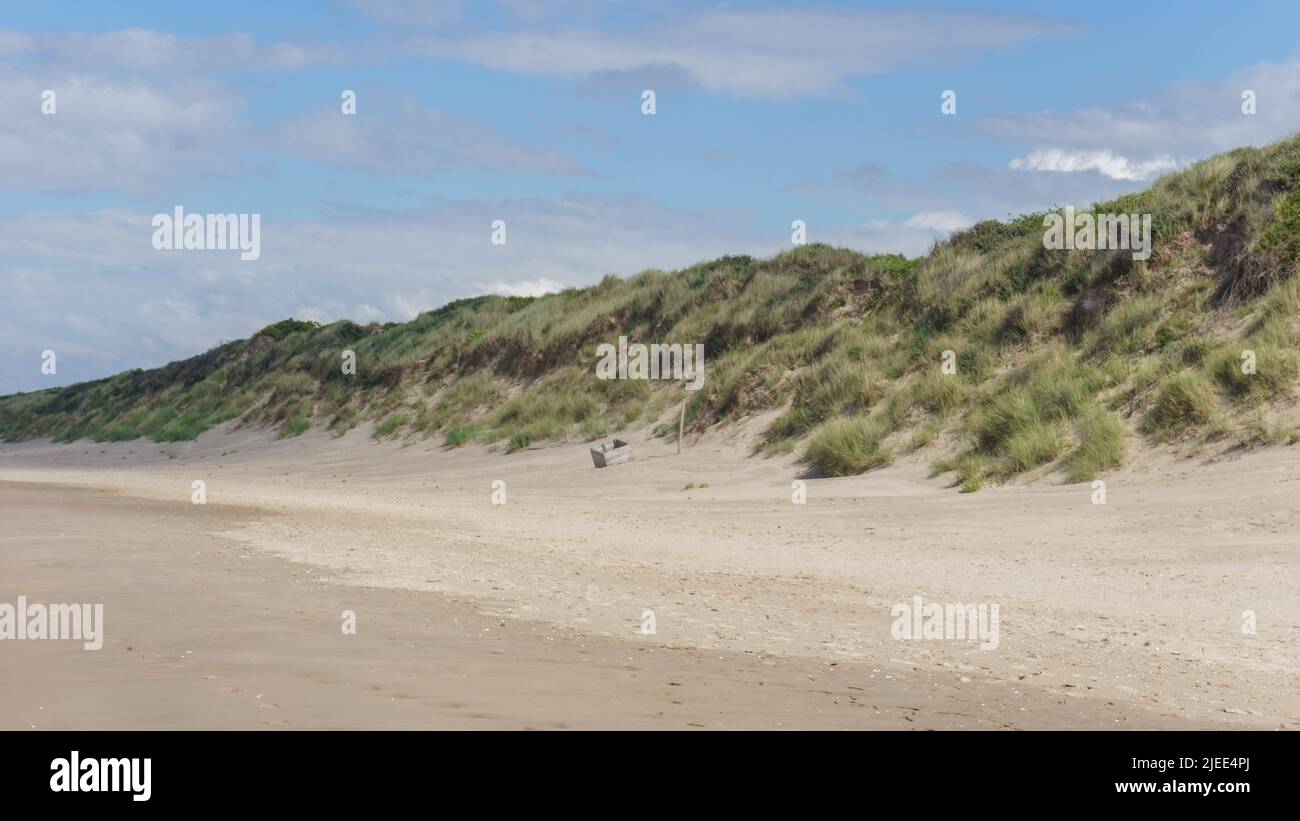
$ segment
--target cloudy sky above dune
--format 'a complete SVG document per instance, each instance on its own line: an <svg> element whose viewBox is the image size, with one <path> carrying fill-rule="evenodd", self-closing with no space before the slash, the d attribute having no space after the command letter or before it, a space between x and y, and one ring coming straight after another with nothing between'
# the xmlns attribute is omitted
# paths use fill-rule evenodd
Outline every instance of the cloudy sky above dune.
<svg viewBox="0 0 1300 821"><path fill-rule="evenodd" d="M287 316L309 319L405 320L453 299L481 293L530 294L736 253L769 254L790 246L791 221L805 221L808 239L879 252L923 253L934 240L975 221L1112 197L1213 152L1285 138L1300 121L1300 7L1285 3L1185 4L1144 8L1001 2L906 8L877 3L467 2L352 0L348 2L225 3L218 15L197 4L3 3L0 33L0 394L74 382L189 356ZM261 214L261 255L244 262L236 251L155 251L151 218L179 206L192 213ZM44 350L58 353L57 374L40 373ZM956 114L940 111L944 91L956 92ZM1255 92L1256 114L1243 115L1241 94ZM340 110L345 89L356 94L356 114ZM506 222L506 244L491 242L496 219ZM642 113L646 89L655 92L655 114ZM54 91L54 113L42 111L46 91Z"/></svg>

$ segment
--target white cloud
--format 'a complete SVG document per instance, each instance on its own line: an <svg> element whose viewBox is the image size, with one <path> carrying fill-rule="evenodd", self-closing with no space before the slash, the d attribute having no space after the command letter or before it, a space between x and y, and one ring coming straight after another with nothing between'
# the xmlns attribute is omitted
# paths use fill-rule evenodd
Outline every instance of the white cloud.
<svg viewBox="0 0 1300 821"><path fill-rule="evenodd" d="M557 293L565 287L550 279L542 278L536 280L524 281L512 284L504 283L498 283L488 286L485 290L490 293L505 296L520 296L535 297L550 293Z"/></svg>
<svg viewBox="0 0 1300 821"><path fill-rule="evenodd" d="M297 69L312 65L342 61L343 54L332 46L285 43L262 44L246 33L202 37L189 37L140 28L101 33L0 30L0 60L48 63L63 67L96 68L118 68L139 72L159 72L196 74L213 71L271 71Z"/></svg>
<svg viewBox="0 0 1300 821"><path fill-rule="evenodd" d="M1067 174L1044 171L1016 170L1006 166L992 166L969 162L958 162L945 165L932 175L929 181L944 186L948 202L960 201L963 213L972 214L976 220L993 218L1008 219L1027 213L1068 205L1085 206L1144 188L1141 182L1112 179L1096 170L1082 171Z"/></svg>
<svg viewBox="0 0 1300 821"><path fill-rule="evenodd" d="M904 65L956 63L988 50L1015 45L1040 36L1076 32L1078 25L1038 15L944 9L910 10L848 10L797 8L723 8L673 18L672 24L631 31L588 28L472 35L460 38L414 38L406 44L411 53L465 60L496 69L534 74L585 78L649 71L660 77L678 75L706 90L727 92L746 97L775 99L846 93L848 78L881 73Z"/></svg>
<svg viewBox="0 0 1300 821"><path fill-rule="evenodd" d="M245 100L219 83L196 78L150 79L62 73L41 75L24 66L0 82L0 177L8 190L45 192L96 191L156 196L203 175L237 176L249 172L241 157L276 148L320 161L391 174L429 174L465 168L560 176L590 176L595 173L574 158L554 148L527 144L493 127L407 101L368 100L365 116L344 117L335 106L317 114L299 116L270 131L246 128L238 119ZM55 92L56 113L42 114L42 93L47 88Z"/></svg>
<svg viewBox="0 0 1300 821"><path fill-rule="evenodd" d="M322 161L349 164L388 173L436 173L440 171L468 168L584 177L593 173L578 161L552 148L537 148L517 140L491 126L467 120L447 112L410 102L391 103L376 100L367 102L365 116L343 116L336 110L300 117L283 124L279 130L281 144L290 151Z"/></svg>
<svg viewBox="0 0 1300 821"><path fill-rule="evenodd" d="M944 233L950 233L971 226L974 221L959 212L947 211L936 211L934 212L921 212L906 220L903 224L908 227L926 229L932 231Z"/></svg>
<svg viewBox="0 0 1300 821"><path fill-rule="evenodd" d="M364 14L382 22L402 26L431 27L456 18L461 14L463 4L458 0L347 0L348 4Z"/></svg>
<svg viewBox="0 0 1300 821"><path fill-rule="evenodd" d="M1096 171L1111 179L1130 181L1143 181L1159 174L1177 169L1178 163L1171 157L1164 155L1140 162L1135 162L1107 150L1095 151L1069 151L1058 149L1036 150L1026 158L1016 158L1009 163L1009 167L1016 170L1042 171L1070 173Z"/></svg>
<svg viewBox="0 0 1300 821"><path fill-rule="evenodd" d="M1130 169L1101 164L1122 173L1147 164L1177 157L1180 164L1245 145L1262 145L1294 133L1300 120L1300 56L1281 63L1262 63L1236 70L1222 79L1181 84L1146 99L1110 107L1060 111L1042 111L1027 115L1009 115L987 118L978 125L983 132L1059 151L1066 157L1073 151L1110 152L1122 158L1143 158L1130 162ZM1242 113L1242 93L1249 90L1256 94L1256 114Z"/></svg>
<svg viewBox="0 0 1300 821"><path fill-rule="evenodd" d="M59 73L38 78L33 71L11 72L0 85L0 175L7 189L33 191L107 190L152 194L181 175L236 169L233 114L242 101L221 86L205 80L185 79L155 83L140 79L121 80L94 75ZM43 90L55 91L56 114L42 114L41 106Z"/></svg>

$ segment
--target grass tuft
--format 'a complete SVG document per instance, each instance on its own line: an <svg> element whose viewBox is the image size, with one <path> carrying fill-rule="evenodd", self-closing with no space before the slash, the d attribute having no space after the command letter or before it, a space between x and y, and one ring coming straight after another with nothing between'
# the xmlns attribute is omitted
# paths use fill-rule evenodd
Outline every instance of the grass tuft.
<svg viewBox="0 0 1300 821"><path fill-rule="evenodd" d="M855 475L892 462L892 455L887 447L882 443L879 429L864 417L835 419L825 424L812 436L805 455L806 461L823 475L832 476L842 476Z"/></svg>

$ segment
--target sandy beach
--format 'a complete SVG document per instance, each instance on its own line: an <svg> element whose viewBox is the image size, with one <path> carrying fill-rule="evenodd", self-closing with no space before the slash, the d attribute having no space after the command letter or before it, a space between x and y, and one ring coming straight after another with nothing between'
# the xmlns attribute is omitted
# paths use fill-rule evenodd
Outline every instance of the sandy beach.
<svg viewBox="0 0 1300 821"><path fill-rule="evenodd" d="M792 459L753 458L743 429L694 442L678 457L671 444L635 436L639 456L629 464L596 471L582 443L503 454L475 445L449 451L430 442L376 444L360 431L338 440L320 431L281 441L255 431L215 431L192 443L29 443L0 445L0 597L106 604L106 641L98 652L72 642L4 641L0 728L629 728L1300 728L1298 518L1300 447L1193 459L1154 454L1107 478L1106 504L1094 504L1092 487L1055 478L960 495L919 456L853 479L806 479L806 505L791 501L802 468ZM996 650L963 640L900 641L891 636L891 607L923 600L999 606L1001 628ZM357 613L357 635L342 635L342 611ZM192 504L193 482L205 482L206 504ZM1243 631L1244 611L1254 613L1255 632Z"/></svg>

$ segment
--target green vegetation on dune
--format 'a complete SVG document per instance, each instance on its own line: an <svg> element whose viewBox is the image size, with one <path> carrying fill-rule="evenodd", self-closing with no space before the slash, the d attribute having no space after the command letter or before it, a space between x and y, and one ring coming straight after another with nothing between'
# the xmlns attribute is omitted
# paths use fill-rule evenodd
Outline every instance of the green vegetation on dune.
<svg viewBox="0 0 1300 821"><path fill-rule="evenodd" d="M595 378L596 345L618 340L704 344L707 376L701 390L687 394L686 423L693 431L772 411L756 447L772 455L799 450L820 475L860 474L922 447L967 492L1027 472L1063 470L1070 481L1089 480L1124 463L1135 441L1233 440L1255 444L1295 440L1262 414L1288 405L1300 373L1297 326L1300 293L1300 137L1260 149L1237 149L1162 178L1147 190L1094 206L1093 213L1151 213L1155 253L1139 262L1127 251L1047 250L1041 214L979 224L953 236L918 260L811 244L765 260L733 255L670 273L657 270L537 298L478 297L460 300L401 324L277 322L252 337L164 367L0 399L0 439L183 441L222 423L267 427L289 437L319 426L340 435L368 422L375 438L439 438L449 448L476 441L514 450L557 439L596 440L640 424L675 438L680 386ZM342 371L344 350L355 352L355 374ZM949 351L955 373L941 369Z"/></svg>

